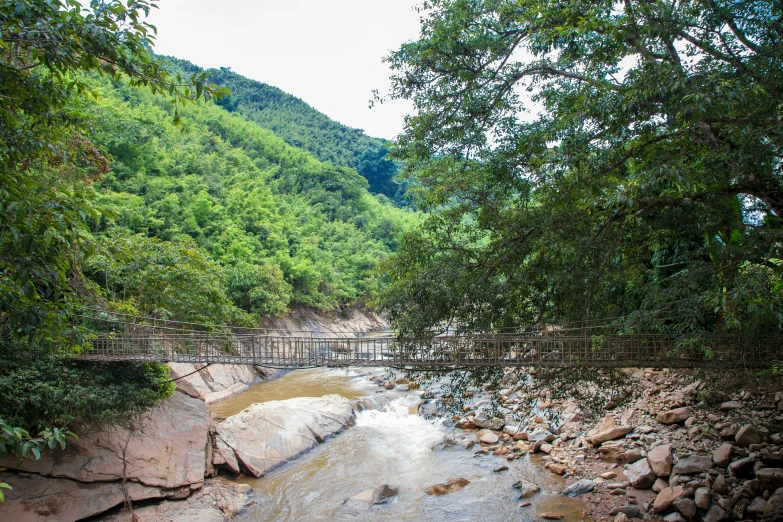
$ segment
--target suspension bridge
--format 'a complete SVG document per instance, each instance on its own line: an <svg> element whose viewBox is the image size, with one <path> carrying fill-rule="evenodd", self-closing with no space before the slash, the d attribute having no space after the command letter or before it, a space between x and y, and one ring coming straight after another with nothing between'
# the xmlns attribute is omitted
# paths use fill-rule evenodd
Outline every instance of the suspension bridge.
<svg viewBox="0 0 783 522"><path fill-rule="evenodd" d="M617 335L606 332L606 328L562 328L546 331L444 334L418 337L397 337L380 333L347 338L345 333L319 333L255 329L221 328L210 331L197 330L184 323L146 324L115 321L104 331L92 336L87 347L77 358L92 361L125 361L180 362L215 364L246 364L278 368L376 366L418 369L446 369L492 367L726 367L730 366L767 367L783 361L783 339L778 335L734 336L713 336L694 346L680 346L675 339L662 335Z"/></svg>

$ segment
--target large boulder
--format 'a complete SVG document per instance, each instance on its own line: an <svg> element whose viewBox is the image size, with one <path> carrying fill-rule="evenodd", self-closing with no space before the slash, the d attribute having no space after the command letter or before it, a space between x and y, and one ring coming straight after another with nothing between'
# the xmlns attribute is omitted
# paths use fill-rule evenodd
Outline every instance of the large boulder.
<svg viewBox="0 0 783 522"><path fill-rule="evenodd" d="M66 450L45 453L40 460L25 460L17 467L18 461L10 457L0 462L0 466L32 472L52 477L72 479L83 483L121 481L125 475L125 480L156 488L173 489L185 486L196 488L203 483L207 467L207 445L210 422L210 409L201 401L176 392L173 396L135 423L132 428L103 428L81 434L78 440L70 440Z"/></svg>
<svg viewBox="0 0 783 522"><path fill-rule="evenodd" d="M252 365L239 365L221 364L204 367L204 365L188 363L169 363L172 378L178 379L177 384L181 391L189 395L202 398L207 403L213 403L245 391L253 384L260 382L260 378Z"/></svg>
<svg viewBox="0 0 783 522"><path fill-rule="evenodd" d="M327 395L319 398L305 397L255 404L218 424L216 429L218 437L233 450L242 469L257 478L265 473L309 450L325 440L341 431L352 422L354 414L353 406L354 402L337 395Z"/></svg>

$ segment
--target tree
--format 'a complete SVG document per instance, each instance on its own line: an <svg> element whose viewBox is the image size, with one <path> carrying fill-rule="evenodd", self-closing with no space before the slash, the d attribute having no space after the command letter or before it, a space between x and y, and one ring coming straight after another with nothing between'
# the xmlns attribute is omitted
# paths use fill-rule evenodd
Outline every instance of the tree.
<svg viewBox="0 0 783 522"><path fill-rule="evenodd" d="M405 174L420 205L434 211L423 226L408 236L387 271L391 281L382 299L394 322L404 330L420 330L452 319L467 327L489 328L555 321L578 321L622 316L625 328L675 332L696 338L704 332L754 328L780 330L783 324L782 242L783 182L782 160L783 12L779 4L767 1L688 0L674 4L663 1L541 2L537 0L434 0L425 2L420 40L405 44L387 58L394 71L392 97L413 100L418 113L407 118L405 133L397 140L396 157L408 164Z"/></svg>
<svg viewBox="0 0 783 522"><path fill-rule="evenodd" d="M126 76L133 87L144 86L167 93L175 104L220 94L201 72L185 80L169 72L150 50L155 28L142 20L156 0L92 0L86 9L79 0L0 0L0 345L3 357L15 355L11 349L45 350L27 359L11 357L3 362L3 383L21 391L20 380L28 384L21 401L9 393L0 393L4 415L15 409L27 418L12 417L13 426L0 417L0 455L39 458L41 449L63 447L70 431L62 425L69 423L67 415L51 420L52 424L39 425L30 404L52 412L49 382L43 378L9 374L11 364L49 368L59 379L69 362L61 353L72 353L82 338L71 319L85 285L79 267L93 247L85 220L97 218L87 186L109 171L108 159L84 136L89 130L89 120L83 110L91 75ZM120 418L160 402L173 391L171 385L145 390L146 384L132 375L139 365L129 364L129 378L116 406ZM82 418L99 403L93 389L82 406ZM102 375L102 368L93 366L84 381L92 382ZM35 437L18 424L28 424L40 430ZM148 370L167 373L165 367L152 364Z"/></svg>
<svg viewBox="0 0 783 522"><path fill-rule="evenodd" d="M73 333L68 316L76 300L72 282L78 279L78 260L91 250L84 219L96 214L83 187L108 172L108 160L83 136L90 128L80 103L89 93L88 73L118 77L125 75L134 87L144 86L167 93L175 104L219 94L215 86L207 83L205 73L196 72L187 80L171 74L150 50L156 29L142 19L155 5L155 0L93 0L87 10L78 0L1 0L0 9L0 179L0 336L56 343Z"/></svg>

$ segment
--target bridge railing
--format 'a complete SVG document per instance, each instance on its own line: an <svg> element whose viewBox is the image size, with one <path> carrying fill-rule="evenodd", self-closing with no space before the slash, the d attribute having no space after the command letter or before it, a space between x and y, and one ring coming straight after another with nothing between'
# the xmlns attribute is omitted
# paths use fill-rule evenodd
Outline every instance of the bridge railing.
<svg viewBox="0 0 783 522"><path fill-rule="evenodd" d="M449 335L414 338L339 338L289 337L264 334L184 333L158 332L153 334L126 332L98 337L91 342L91 347L81 358L93 360L123 360L255 364L265 366L295 367L355 365L409 367L548 366L566 367L571 366L729 366L743 364L750 366L768 365L783 360L783 343L779 336L761 336L753 338L738 336L714 336L695 346L680 346L671 338L660 335L595 336L566 334L548 335L485 334L475 335Z"/></svg>

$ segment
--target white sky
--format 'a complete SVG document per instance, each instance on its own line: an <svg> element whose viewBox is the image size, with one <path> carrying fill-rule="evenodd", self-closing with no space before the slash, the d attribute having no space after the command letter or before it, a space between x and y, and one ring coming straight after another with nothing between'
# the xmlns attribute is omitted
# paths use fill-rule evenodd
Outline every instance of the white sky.
<svg viewBox="0 0 783 522"><path fill-rule="evenodd" d="M211 0L160 0L148 20L158 28L156 53L176 56L206 68L229 67L239 74L277 87L299 98L331 118L351 127L363 129L371 136L391 139L402 131L403 115L412 111L412 106L406 101L387 102L368 109L373 89L388 93L390 70L381 60L404 42L417 39L419 32L419 14L412 8L422 0Z"/></svg>

